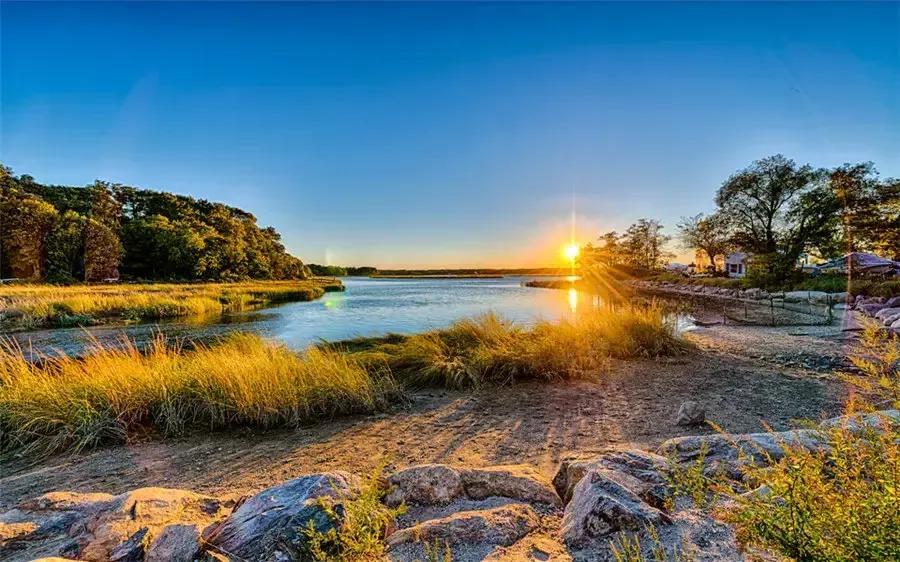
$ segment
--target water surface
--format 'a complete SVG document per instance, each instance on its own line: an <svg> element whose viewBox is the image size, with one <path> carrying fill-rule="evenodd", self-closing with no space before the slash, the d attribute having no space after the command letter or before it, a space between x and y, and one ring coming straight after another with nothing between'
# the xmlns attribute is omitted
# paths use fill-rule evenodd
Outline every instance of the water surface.
<svg viewBox="0 0 900 562"><path fill-rule="evenodd" d="M455 320L492 311L523 325L531 324L541 319L555 321L572 315L591 304L591 297L577 292L524 287L523 283L535 277L514 277L488 279L391 279L345 278L346 292L328 293L316 301L288 303L258 311L150 324L44 330L19 333L12 336L22 347L41 352L61 351L78 356L94 341L107 345L120 341L124 336L142 345L161 332L170 338L209 341L233 330L251 331L299 350L321 340L335 341L361 336L373 336L391 333L413 333L447 326Z"/></svg>

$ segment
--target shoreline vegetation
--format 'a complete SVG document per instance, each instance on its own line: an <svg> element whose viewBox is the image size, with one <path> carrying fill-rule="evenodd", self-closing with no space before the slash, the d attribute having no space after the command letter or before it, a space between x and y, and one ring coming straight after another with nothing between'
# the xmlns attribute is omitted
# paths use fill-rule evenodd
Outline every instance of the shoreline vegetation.
<svg viewBox="0 0 900 562"><path fill-rule="evenodd" d="M107 443L121 443L143 435L174 436L194 431L249 427L264 428L293 427L346 414L376 412L404 402L405 388L435 387L457 389L510 384L526 380L550 382L599 377L608 359L681 355L691 349L660 306L654 305L585 314L577 323L541 323L527 330L492 314L459 321L447 328L409 336L394 335L323 344L298 353L250 334L229 335L217 344L186 349L160 339L144 354L133 345L122 348L97 348L80 359L58 356L31 363L19 349L9 344L0 349L0 429L6 435L2 452L41 457L65 451L79 451Z"/></svg>
<svg viewBox="0 0 900 562"><path fill-rule="evenodd" d="M315 300L330 291L341 291L345 288L338 279L313 278L306 280L272 281L253 281L229 283L171 283L97 284L60 286L28 283L0 286L0 330L24 330L45 327L62 327L85 326L118 321L146 321L239 311L283 302Z"/></svg>

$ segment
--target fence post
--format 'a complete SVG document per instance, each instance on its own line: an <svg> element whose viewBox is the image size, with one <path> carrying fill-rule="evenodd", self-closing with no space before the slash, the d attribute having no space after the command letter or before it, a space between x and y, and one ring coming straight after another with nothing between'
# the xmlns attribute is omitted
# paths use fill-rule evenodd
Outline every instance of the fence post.
<svg viewBox="0 0 900 562"><path fill-rule="evenodd" d="M771 324L774 328L775 325L774 306L774 297L770 297L770 306Z"/></svg>

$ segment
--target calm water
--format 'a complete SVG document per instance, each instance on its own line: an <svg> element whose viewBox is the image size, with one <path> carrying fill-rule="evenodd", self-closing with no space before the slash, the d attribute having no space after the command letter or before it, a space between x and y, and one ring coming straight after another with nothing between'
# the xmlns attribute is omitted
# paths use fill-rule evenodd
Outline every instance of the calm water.
<svg viewBox="0 0 900 562"><path fill-rule="evenodd" d="M233 330L253 331L298 349L320 340L338 340L391 333L412 333L446 326L457 319L492 311L521 324L530 324L539 319L558 320L590 305L590 296L574 292L523 287L522 283L533 277L507 277L498 279L449 279L427 280L344 278L346 292L328 293L321 299L309 302L290 303L250 313L235 314L219 317L157 324L48 330L21 333L14 336L21 346L41 352L60 350L70 354L81 354L93 339L107 345L120 340L124 335L140 344L153 337L155 332L164 332L168 337L207 341Z"/></svg>

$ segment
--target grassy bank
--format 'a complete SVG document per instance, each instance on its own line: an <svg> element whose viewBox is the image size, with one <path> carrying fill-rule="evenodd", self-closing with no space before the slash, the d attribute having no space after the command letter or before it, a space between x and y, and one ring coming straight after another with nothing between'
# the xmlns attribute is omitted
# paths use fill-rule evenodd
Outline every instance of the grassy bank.
<svg viewBox="0 0 900 562"><path fill-rule="evenodd" d="M401 387L432 386L462 388L535 379L548 382L599 376L605 358L682 354L687 348L659 308L653 307L581 316L578 323L542 324L526 330L491 314L458 322L448 328L411 336L394 336L323 345L298 354L250 335L235 335L216 345L187 351L159 342L143 355L134 346L123 349L96 349L83 359L53 358L30 364L18 349L8 347L0 351L0 431L4 432L3 448L37 455L89 448L105 442L120 442L150 432L167 437L189 431L241 427L288 427L341 414L377 411L399 398Z"/></svg>
<svg viewBox="0 0 900 562"><path fill-rule="evenodd" d="M57 286L53 285L31 284L0 286L0 325L5 328L32 328L46 326L88 325L108 320L151 320L234 311L278 302L314 300L329 290L341 290L342 286L338 280L314 278L302 281L263 281L232 283L161 283Z"/></svg>

